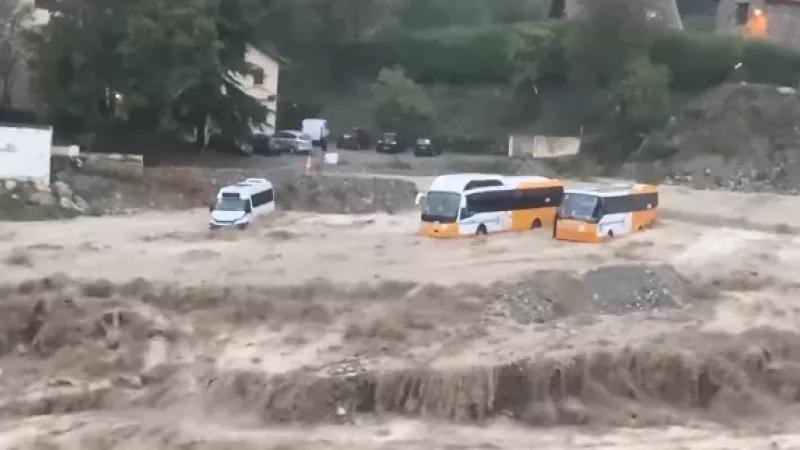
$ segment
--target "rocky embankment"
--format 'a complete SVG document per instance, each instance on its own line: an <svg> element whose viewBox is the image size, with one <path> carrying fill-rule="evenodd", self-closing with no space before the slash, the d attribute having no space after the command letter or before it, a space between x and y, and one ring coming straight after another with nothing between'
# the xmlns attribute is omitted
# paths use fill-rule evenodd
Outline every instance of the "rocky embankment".
<svg viewBox="0 0 800 450"><path fill-rule="evenodd" d="M5 180L0 185L0 220L36 220L66 218L75 216L93 214L92 208L84 198L76 194L70 185L62 181L56 181L49 185L41 185L31 182L21 182L13 180Z"/></svg>

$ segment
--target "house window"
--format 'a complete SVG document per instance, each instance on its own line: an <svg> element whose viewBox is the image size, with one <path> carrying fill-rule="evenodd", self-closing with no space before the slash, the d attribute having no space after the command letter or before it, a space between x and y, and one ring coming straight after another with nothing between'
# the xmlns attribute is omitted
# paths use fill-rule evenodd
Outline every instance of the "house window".
<svg viewBox="0 0 800 450"><path fill-rule="evenodd" d="M748 21L749 15L749 3L743 2L739 2L736 6L735 17L735 21L736 25L741 26L746 25Z"/></svg>
<svg viewBox="0 0 800 450"><path fill-rule="evenodd" d="M265 76L264 73L263 69L258 68L253 70L251 74L253 78L253 84L258 86L263 85Z"/></svg>

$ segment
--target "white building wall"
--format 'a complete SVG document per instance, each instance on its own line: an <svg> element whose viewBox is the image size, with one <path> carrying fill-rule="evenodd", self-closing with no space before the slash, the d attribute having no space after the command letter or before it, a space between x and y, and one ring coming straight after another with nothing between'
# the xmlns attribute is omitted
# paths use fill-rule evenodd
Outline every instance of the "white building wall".
<svg viewBox="0 0 800 450"><path fill-rule="evenodd" d="M264 73L263 83L260 85L255 85L253 76L236 76L235 79L245 93L261 102L270 112L268 114L264 132L271 134L275 132L277 104L277 98L281 63L271 56L264 53L252 46L248 45L245 56L245 60L249 63L262 69Z"/></svg>
<svg viewBox="0 0 800 450"><path fill-rule="evenodd" d="M33 181L40 184L50 184L50 170L52 147L52 128L48 126L0 125L0 179L10 179L22 181Z"/></svg>

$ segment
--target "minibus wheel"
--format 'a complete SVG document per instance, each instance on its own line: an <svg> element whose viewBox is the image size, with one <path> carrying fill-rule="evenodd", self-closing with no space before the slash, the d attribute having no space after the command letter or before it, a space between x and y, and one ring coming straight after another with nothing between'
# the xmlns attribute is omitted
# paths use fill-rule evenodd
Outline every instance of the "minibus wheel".
<svg viewBox="0 0 800 450"><path fill-rule="evenodd" d="M607 235L609 238L613 238L614 236L613 230L609 230L607 234Z"/></svg>
<svg viewBox="0 0 800 450"><path fill-rule="evenodd" d="M482 224L480 224L476 231L476 235L480 235L479 236L483 235L487 235L487 231L486 227Z"/></svg>

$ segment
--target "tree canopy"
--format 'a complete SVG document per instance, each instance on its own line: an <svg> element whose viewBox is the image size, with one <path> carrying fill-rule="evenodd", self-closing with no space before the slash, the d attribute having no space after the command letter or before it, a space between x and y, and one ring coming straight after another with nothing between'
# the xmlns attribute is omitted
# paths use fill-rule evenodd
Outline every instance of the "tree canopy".
<svg viewBox="0 0 800 450"><path fill-rule="evenodd" d="M59 11L31 37L35 89L51 117L94 127L110 119L114 109L122 106L132 111L145 112L159 125L173 112L179 112L175 118L197 124L199 118L210 117L233 132L241 132L244 124L263 116L263 108L256 101L241 93L228 74L232 73L245 74L248 69L245 59L245 47L253 38L259 15L247 9L254 0L138 0L132 3L113 0L66 0L58 3Z"/></svg>
<svg viewBox="0 0 800 450"><path fill-rule="evenodd" d="M0 0L0 112L12 107L11 100L11 93L16 79L17 71L22 60L24 52L24 44L23 39L25 22L31 17L32 9L29 5L21 5L15 0Z"/></svg>

